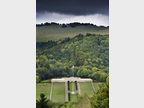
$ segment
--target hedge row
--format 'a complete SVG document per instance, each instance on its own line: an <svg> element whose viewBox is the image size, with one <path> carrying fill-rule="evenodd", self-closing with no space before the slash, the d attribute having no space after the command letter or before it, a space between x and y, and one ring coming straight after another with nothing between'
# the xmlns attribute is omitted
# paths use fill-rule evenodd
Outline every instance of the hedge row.
<svg viewBox="0 0 144 108"><path fill-rule="evenodd" d="M70 85L68 80L68 90L70 90Z"/></svg>
<svg viewBox="0 0 144 108"><path fill-rule="evenodd" d="M77 89L77 81L75 81L76 91Z"/></svg>
<svg viewBox="0 0 144 108"><path fill-rule="evenodd" d="M70 93L68 93L68 99L70 102Z"/></svg>

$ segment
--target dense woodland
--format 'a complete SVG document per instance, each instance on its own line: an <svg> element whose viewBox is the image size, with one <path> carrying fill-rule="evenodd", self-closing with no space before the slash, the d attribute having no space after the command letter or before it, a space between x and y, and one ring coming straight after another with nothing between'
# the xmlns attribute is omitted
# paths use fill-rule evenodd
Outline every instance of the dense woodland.
<svg viewBox="0 0 144 108"><path fill-rule="evenodd" d="M88 33L84 35L80 34L72 38L68 37L62 40L61 39L57 41L39 42L36 43L36 75L37 83L43 80L50 79L50 78L67 77L71 76L72 74L73 65L75 66L74 71L74 76L80 77L83 78L91 78L95 81L98 81L105 82L109 74L109 35L104 35L92 34Z"/></svg>

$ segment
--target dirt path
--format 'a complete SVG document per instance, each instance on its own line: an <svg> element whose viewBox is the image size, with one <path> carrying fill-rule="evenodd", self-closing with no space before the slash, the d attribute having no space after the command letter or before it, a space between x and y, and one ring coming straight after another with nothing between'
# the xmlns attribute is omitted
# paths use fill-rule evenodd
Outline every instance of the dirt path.
<svg viewBox="0 0 144 108"><path fill-rule="evenodd" d="M51 87L50 98L51 101L52 91L53 83L52 81Z"/></svg>
<svg viewBox="0 0 144 108"><path fill-rule="evenodd" d="M68 92L67 81L65 83L65 91L66 101L68 101Z"/></svg>
<svg viewBox="0 0 144 108"><path fill-rule="evenodd" d="M95 90L93 83L94 82L91 82L94 92Z"/></svg>
<svg viewBox="0 0 144 108"><path fill-rule="evenodd" d="M81 95L80 86L79 87L79 82L77 82L78 94Z"/></svg>

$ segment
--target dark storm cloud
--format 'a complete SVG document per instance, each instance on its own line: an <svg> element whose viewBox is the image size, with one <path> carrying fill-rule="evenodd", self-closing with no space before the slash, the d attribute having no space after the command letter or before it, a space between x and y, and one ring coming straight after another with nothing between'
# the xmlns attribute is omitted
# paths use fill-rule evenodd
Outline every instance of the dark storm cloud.
<svg viewBox="0 0 144 108"><path fill-rule="evenodd" d="M109 15L109 0L36 0L36 11L37 13L50 12L48 13L54 12L64 14L81 15L85 15L94 14L98 13L99 14Z"/></svg>

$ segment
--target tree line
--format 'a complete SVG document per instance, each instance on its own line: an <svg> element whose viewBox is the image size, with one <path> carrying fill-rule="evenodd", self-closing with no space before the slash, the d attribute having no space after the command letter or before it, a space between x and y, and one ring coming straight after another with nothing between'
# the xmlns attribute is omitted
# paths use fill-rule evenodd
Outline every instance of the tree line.
<svg viewBox="0 0 144 108"><path fill-rule="evenodd" d="M66 24L62 23L64 24L60 24L55 22L48 23L50 22L44 22L46 23L36 24L36 27L48 26L55 25L61 25L63 27L61 28L66 28L68 26L72 27L81 26L96 26L98 25L96 25L89 23L83 23L75 22ZM99 26L100 27L106 28L106 27L102 26ZM110 26L106 26L108 27Z"/></svg>

